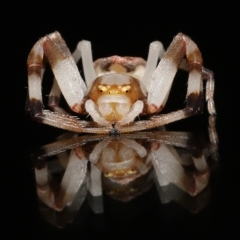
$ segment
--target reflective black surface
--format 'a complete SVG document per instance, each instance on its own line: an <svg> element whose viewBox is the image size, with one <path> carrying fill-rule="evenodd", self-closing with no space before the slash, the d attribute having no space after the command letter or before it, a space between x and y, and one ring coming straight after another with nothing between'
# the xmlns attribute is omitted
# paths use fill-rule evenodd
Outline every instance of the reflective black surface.
<svg viewBox="0 0 240 240"><path fill-rule="evenodd" d="M34 163L26 157L27 167L23 168L25 175L19 181L25 185L15 189L10 196L17 194L21 206L13 206L15 219L19 218L17 227L21 234L35 238L44 239L72 239L103 236L102 237L110 238L115 235L117 239L140 237L153 239L157 236L174 238L179 234L189 237L196 234L199 237L204 237L206 233L211 234L219 234L222 230L224 234L228 231L229 224L231 223L233 230L236 223L231 217L236 214L235 206L237 206L234 189L235 184L234 177L222 169L223 162L222 158L212 159L208 158L208 162L210 171L210 179L209 183L203 191L194 197L183 191L173 184L160 188L158 184L154 184L145 192L130 201L124 202L112 198L110 191L105 189L103 193L103 207L104 211L102 213L94 214L91 208L91 197L88 195L78 211L73 211L66 209L59 213L50 209L38 199L36 192L36 187L34 175ZM200 117L201 121L194 119L188 121L196 120L195 125L209 117L205 115ZM203 130L201 138L205 135L208 140L207 132ZM189 126L179 123L179 126L184 125L187 129ZM15 186L18 186L18 182L14 182ZM211 145L207 144L205 146L211 147ZM222 226L221 230L218 226Z"/></svg>
<svg viewBox="0 0 240 240"><path fill-rule="evenodd" d="M85 239L93 237L124 239L136 238L143 239L173 239L179 236L187 238L215 238L221 236L230 239L237 239L239 235L239 147L238 104L239 58L240 49L238 38L239 22L233 6L219 6L218 10L207 5L195 6L179 6L173 5L149 11L139 12L129 6L123 6L116 10L108 12L101 10L94 14L90 7L80 9L72 5L63 5L61 10L55 5L40 2L33 6L26 4L20 4L5 10L9 14L4 13L7 30L4 35L2 50L7 50L7 54L2 55L6 63L6 68L3 64L2 92L3 100L3 133L2 137L4 154L2 160L2 199L1 209L3 222L2 227L8 239L66 239ZM40 216L34 176L34 169L29 154L34 148L54 141L61 131L32 121L24 111L27 81L26 59L33 44L42 36L55 30L60 31L72 51L80 39L87 39L92 41L94 59L115 54L147 57L149 42L160 39L167 48L174 35L181 31L191 37L198 45L202 53L205 66L215 72L216 86L215 98L217 111L217 129L219 137L219 152L220 158L218 166L213 172L211 180L211 197L207 206L197 214L193 214L178 204L173 202L168 204L160 204L157 190L155 186L137 198L124 204L115 200L104 194L104 214L97 215L93 214L87 202L83 204L73 223L61 230L48 223ZM178 123L174 123L168 126L169 131L194 131L206 133L208 115L204 114ZM186 84L175 80L166 111L184 106ZM19 18L17 13L22 12L29 7L31 8L24 18ZM230 17L226 23L226 12L229 12ZM48 83L44 83L44 87L48 87Z"/></svg>

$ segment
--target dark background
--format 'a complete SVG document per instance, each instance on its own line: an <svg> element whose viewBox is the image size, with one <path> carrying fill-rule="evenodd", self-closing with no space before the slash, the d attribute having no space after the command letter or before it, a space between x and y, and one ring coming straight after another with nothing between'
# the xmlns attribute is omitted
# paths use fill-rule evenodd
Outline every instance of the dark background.
<svg viewBox="0 0 240 240"><path fill-rule="evenodd" d="M84 5L80 3L47 3L43 1L36 3L25 1L2 9L3 14L2 57L5 62L2 66L3 73L2 84L2 100L3 132L2 136L4 153L2 161L2 179L3 189L2 218L4 222L3 228L7 233L8 239L12 236L17 239L53 239L57 238L66 239L85 239L90 236L102 236L106 238L115 238L122 236L127 238L138 237L145 239L172 238L179 235L192 238L226 236L230 239L235 239L240 236L239 231L239 184L238 180L239 170L238 132L239 74L239 19L236 7L227 3L223 5L212 6L199 2L194 2L195 6L188 4L167 4L162 1L155 5L131 5L121 2L116 2L106 5L102 3ZM62 232L55 231L49 226L45 227L38 215L38 206L34 183L33 169L28 156L31 148L51 142L60 131L56 129L33 122L25 112L25 102L27 94L27 75L26 62L28 54L34 43L41 37L56 30L61 33L72 52L79 40L86 39L92 42L94 59L117 54L121 56L125 55L147 57L149 43L155 40L160 40L166 48L178 32L182 32L190 37L196 42L202 53L205 66L215 72L216 86L215 99L217 111L217 126L220 142L220 163L217 184L215 184L213 199L206 211L196 217L179 211L179 218L174 219L166 217L168 210L159 208L153 189L150 193L135 202L140 209L148 204L148 208L136 212L136 217L128 216L129 212L137 208L131 204L124 209L116 203L109 203L108 223L113 219L105 232L98 231L94 223L95 219L91 214L83 221L70 227ZM201 121L197 121L196 130L202 128ZM131 225L126 228L126 218L131 220ZM116 213L111 209L121 209ZM124 234L126 229L131 231Z"/></svg>

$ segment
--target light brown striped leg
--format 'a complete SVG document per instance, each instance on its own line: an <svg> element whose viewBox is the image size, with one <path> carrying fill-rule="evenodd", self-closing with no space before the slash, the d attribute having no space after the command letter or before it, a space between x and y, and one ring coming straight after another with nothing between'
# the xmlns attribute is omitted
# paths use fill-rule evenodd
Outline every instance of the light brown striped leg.
<svg viewBox="0 0 240 240"><path fill-rule="evenodd" d="M87 165L88 161L84 154L84 152L83 148L79 147L80 148L73 149L70 154L69 161L64 175L61 182L60 190L56 198L55 202L55 206L56 210L61 210L66 206L71 204L76 194L80 188L86 177L87 171Z"/></svg>
<svg viewBox="0 0 240 240"><path fill-rule="evenodd" d="M38 121L43 123L49 125L66 130L74 132L79 132L79 133L83 132L87 133L108 134L109 132L112 128L111 126L107 127L102 127L98 128L94 122L90 121L81 120L74 116L61 114L58 112L53 112L45 110L41 112L43 113L36 116L35 117Z"/></svg>
<svg viewBox="0 0 240 240"><path fill-rule="evenodd" d="M65 157L69 157L67 156L61 157L62 154L67 155L66 153L59 153L59 161L61 161L61 164L65 166L66 164L66 169L63 177L61 182L59 191L53 190L51 186L49 176L51 171L54 172L53 166L48 165L53 163L51 161L49 164L43 159L39 160L39 162L35 168L35 174L37 185L37 192L39 197L46 205L55 210L61 211L65 206L69 206L72 202L77 193L84 181L86 181L87 173L87 166L88 160L85 158L83 149L79 146L78 148L71 150L69 160Z"/></svg>
<svg viewBox="0 0 240 240"><path fill-rule="evenodd" d="M38 41L33 47L28 57L28 81L29 87L30 109L32 116L38 119L38 115L42 115L42 100L41 85L44 67L44 58L48 61L53 71L55 77L58 82L59 87L71 109L76 112L82 112L81 102L83 98L86 91L86 86L83 80L80 75L76 65L72 56L60 34L57 31L51 34L46 36Z"/></svg>
<svg viewBox="0 0 240 240"><path fill-rule="evenodd" d="M206 99L208 106L208 111L210 115L216 114L216 112L214 100L213 98L214 94L214 87L215 83L214 76L213 72L208 69L207 69L203 67L202 70L202 72L203 78L207 80L206 87Z"/></svg>
<svg viewBox="0 0 240 240"><path fill-rule="evenodd" d="M216 117L214 114L213 116L209 116L209 123L208 130L210 142L209 150L209 154L210 154L212 159L215 161L215 164L218 164L219 158L218 146L219 144L218 134L216 130Z"/></svg>
<svg viewBox="0 0 240 240"><path fill-rule="evenodd" d="M169 145L152 143L151 157L154 168L157 176L159 186L166 186L172 183L174 184L184 191L193 196L195 196L203 190L207 186L209 179L209 169L204 155L202 149L198 148L191 152L191 150L185 150L186 154L181 157L178 152L173 146ZM183 166L193 165L195 170L193 171L187 171Z"/></svg>
<svg viewBox="0 0 240 240"><path fill-rule="evenodd" d="M150 129L154 128L171 123L188 117L195 114L195 111L189 108L184 108L186 109L176 111L166 114L157 115L153 116L148 120L138 121L132 123L132 125L126 126L121 126L117 129L122 133L127 132L141 131L146 129Z"/></svg>
<svg viewBox="0 0 240 240"><path fill-rule="evenodd" d="M182 59L186 56L187 61L189 70L188 87L187 92L186 107L190 109L194 114L201 111L202 105L202 59L201 54L196 44L189 38L181 33L179 33L174 39L161 60L153 75L148 96L148 113L154 113L160 111L164 106L167 100L171 87L174 78Z"/></svg>
<svg viewBox="0 0 240 240"><path fill-rule="evenodd" d="M216 114L215 104L214 101L213 96L214 98L214 87L215 89L214 84L215 86L214 74L212 71L204 67L202 67L202 76L203 80L206 80L206 91L205 98L208 105L208 111L210 115ZM186 59L183 59L180 64L178 68L186 71L189 71L188 65Z"/></svg>
<svg viewBox="0 0 240 240"><path fill-rule="evenodd" d="M48 167L46 162L45 159L41 159L41 161L37 162L37 163L35 167L35 176L37 187L37 192L38 196L41 200L43 202L48 206L51 208L54 208L55 203L54 202L54 194L50 186L49 182L49 178Z"/></svg>
<svg viewBox="0 0 240 240"><path fill-rule="evenodd" d="M72 54L72 56L76 64L77 64L80 59L82 58L83 63L83 67L85 78L85 79L87 86L91 85L94 79L96 79L96 74L94 70L93 62L92 58L91 43L88 41L83 40L79 42L76 49ZM60 89L56 79L54 77L53 84L49 97L48 105L54 112L58 112L64 114L68 114L65 110L60 107L59 108L59 103L61 95L61 89Z"/></svg>

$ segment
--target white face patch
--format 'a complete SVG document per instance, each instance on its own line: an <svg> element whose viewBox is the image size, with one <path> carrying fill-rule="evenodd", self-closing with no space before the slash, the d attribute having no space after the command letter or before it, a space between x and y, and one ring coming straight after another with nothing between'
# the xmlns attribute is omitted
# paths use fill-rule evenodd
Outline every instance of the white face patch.
<svg viewBox="0 0 240 240"><path fill-rule="evenodd" d="M104 95L100 97L99 98L97 102L99 105L105 103L125 103L130 105L130 101L128 97L127 96L111 95Z"/></svg>
<svg viewBox="0 0 240 240"><path fill-rule="evenodd" d="M116 74L109 74L102 76L101 84L112 85L117 85L130 84L130 77L127 75L122 74L118 74L114 73Z"/></svg>

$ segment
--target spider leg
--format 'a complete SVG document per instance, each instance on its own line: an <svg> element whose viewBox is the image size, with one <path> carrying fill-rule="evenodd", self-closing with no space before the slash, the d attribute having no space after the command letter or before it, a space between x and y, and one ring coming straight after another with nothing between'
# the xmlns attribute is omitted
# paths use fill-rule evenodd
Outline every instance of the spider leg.
<svg viewBox="0 0 240 240"><path fill-rule="evenodd" d="M212 115L214 116L209 116L209 125L208 130L210 142L210 145L208 151L211 156L211 157L215 162L217 164L219 160L218 145L219 144L218 135L216 129L216 116Z"/></svg>
<svg viewBox="0 0 240 240"><path fill-rule="evenodd" d="M37 115L36 117L38 121L55 127L70 131L82 133L81 132L89 133L106 134L107 134L112 130L111 126L107 127L96 127L92 121L79 120L77 117L58 113L59 112L53 112L45 110L44 111L43 109L42 114Z"/></svg>
<svg viewBox="0 0 240 240"><path fill-rule="evenodd" d="M41 159L39 164L35 168L35 174L37 185L37 190L39 198L47 205L51 208L60 211L66 206L71 204L73 200L84 181L86 181L87 167L87 160L84 155L81 147L71 150L71 153L68 161L66 163L66 156L60 156L63 155L67 155L66 153L62 153L58 155L61 161L62 165L65 161L66 169L60 185L60 190L56 192L56 191L52 189L49 183L50 178L49 178L51 166L48 165L45 160Z"/></svg>
<svg viewBox="0 0 240 240"><path fill-rule="evenodd" d="M132 106L128 114L122 119L117 122L121 125L124 125L128 123L133 121L143 110L144 106L143 102L141 100L137 100Z"/></svg>
<svg viewBox="0 0 240 240"><path fill-rule="evenodd" d="M183 190L193 196L197 195L200 192L207 186L209 178L209 170L204 156L202 150L198 156L193 156L187 152L187 155L180 156L178 152L174 147L170 145L160 144L153 143L151 153L152 162L157 176L158 182L160 186L164 186L168 185L172 183L176 185ZM193 164L195 168L194 172L185 170L184 167L191 164Z"/></svg>
<svg viewBox="0 0 240 240"><path fill-rule="evenodd" d="M42 107L42 100L41 85L44 68L44 60L46 59L49 63L53 71L55 77L58 82L60 88L67 102L73 111L78 112L82 111L81 107L81 103L83 98L86 91L86 85L81 77L77 67L71 54L67 47L65 42L61 36L57 31L51 34L46 36L38 41L33 47L28 57L28 83L29 87L30 109L32 116L37 119L37 116L41 114L43 110Z"/></svg>
<svg viewBox="0 0 240 240"><path fill-rule="evenodd" d="M102 195L102 191L101 176L101 172L95 165L91 163L90 180L89 186L89 190L93 197L94 196L100 196Z"/></svg>
<svg viewBox="0 0 240 240"><path fill-rule="evenodd" d="M89 99L85 102L85 108L86 110L93 119L93 120L101 125L106 126L110 125L109 124L109 122L102 117L98 110L98 108L96 104L95 104L93 100Z"/></svg>
<svg viewBox="0 0 240 240"><path fill-rule="evenodd" d="M96 77L96 75L93 64L91 47L91 43L88 41L82 40L84 41L79 42L76 49L72 54L73 60L74 58L75 63L79 63L78 62L81 58L82 57L84 73L87 86L90 86ZM49 97L48 105L54 112L58 112L64 114L68 114L65 110L60 107L59 106L59 102L61 95L61 89L60 89L58 84L56 78L54 78L53 84Z"/></svg>
<svg viewBox="0 0 240 240"><path fill-rule="evenodd" d="M70 154L69 161L64 175L61 182L60 189L60 190L55 200L55 206L57 210L62 210L66 205L70 205L72 202L77 192L86 178L87 170L87 165L88 161L86 157L84 156L84 152L82 148L80 147L72 150Z"/></svg>
<svg viewBox="0 0 240 240"><path fill-rule="evenodd" d="M80 60L81 56L82 58L83 68L84 72L85 80L88 87L90 87L92 83L96 78L97 77L94 68L92 56L91 46L91 42L84 40L79 42L76 49L73 53L72 55L76 63Z"/></svg>
<svg viewBox="0 0 240 240"><path fill-rule="evenodd" d="M96 73L95 73L93 64L91 47L91 43L83 40L84 41L79 42L76 49L72 54L73 60L74 58L75 63L79 63L78 62L81 58L82 57L85 79L88 86L91 85L91 84L96 77ZM61 95L61 91L57 82L55 78L54 79L53 86L49 95L49 100L48 105L53 111L65 114L68 114L65 110L59 107L59 100Z"/></svg>
<svg viewBox="0 0 240 240"><path fill-rule="evenodd" d="M202 105L201 101L202 97L202 59L201 54L198 48L194 42L189 38L183 34L179 33L174 39L161 60L158 66L154 72L150 86L150 90L148 96L148 101L149 105L147 109L148 113L152 113L160 111L164 106L167 100L174 77L183 58L186 56L189 70L188 86L187 93L187 108L192 109L192 114L194 114L201 111ZM158 92L161 91L161 94Z"/></svg>
<svg viewBox="0 0 240 240"><path fill-rule="evenodd" d="M176 151L175 148L170 145L166 145L162 144L161 145L152 143L151 155L152 161L156 174L158 180L158 184L161 186L165 186L171 183L175 184L182 189L190 193L193 193L193 188L191 182L189 178L185 173L185 171L181 164L181 160L180 157Z"/></svg>
<svg viewBox="0 0 240 240"><path fill-rule="evenodd" d="M202 76L203 80L206 80L206 96L205 96L207 104L208 104L208 111L210 115L216 114L216 111L213 97L214 95L214 84L215 82L214 77L214 73L210 70L204 67L202 67ZM186 59L183 59L180 64L178 68L186 71L190 71L189 70L188 64Z"/></svg>
<svg viewBox="0 0 240 240"><path fill-rule="evenodd" d="M59 103L61 95L61 91L57 82L55 78L54 77L53 84L53 85L48 98L48 105L49 107L52 111L67 115L69 114L69 113L59 106Z"/></svg>
<svg viewBox="0 0 240 240"><path fill-rule="evenodd" d="M202 70L203 78L207 80L206 87L206 100L208 104L208 111L211 115L216 114L216 111L214 102L213 98L214 94L214 85L215 81L214 80L214 76L213 72L208 69L207 69L203 67Z"/></svg>
<svg viewBox="0 0 240 240"><path fill-rule="evenodd" d="M89 198L89 203L94 213L102 213L103 211L103 205L102 186L102 182L101 177L102 173L95 165L91 163L90 174L89 188L88 188L90 193Z"/></svg>
<svg viewBox="0 0 240 240"><path fill-rule="evenodd" d="M149 92L149 87L150 87L149 83L149 79L151 79L151 77L157 65L158 59L162 57L165 51L161 42L157 41L153 42L152 42L149 47L149 51L146 66L145 71L143 76L141 80L145 86L148 92Z"/></svg>
<svg viewBox="0 0 240 240"><path fill-rule="evenodd" d="M133 122L131 125L125 126L121 126L117 129L122 133L128 132L141 131L146 129L150 129L154 128L174 122L188 117L194 114L191 109L187 108L185 108L185 109L176 111L166 114L157 115L153 116L148 120L138 121Z"/></svg>
<svg viewBox="0 0 240 240"><path fill-rule="evenodd" d="M90 153L89 158L90 162L94 164L96 164L98 161L100 156L103 149L107 147L107 145L111 142L111 138L106 138L108 139L105 139L96 144L92 152Z"/></svg>
<svg viewBox="0 0 240 240"><path fill-rule="evenodd" d="M38 196L45 204L51 208L54 208L54 194L51 189L50 186L49 182L48 167L45 160L46 159L42 160L41 161L39 165L39 162L36 168L35 166L35 177L37 185L37 192Z"/></svg>

